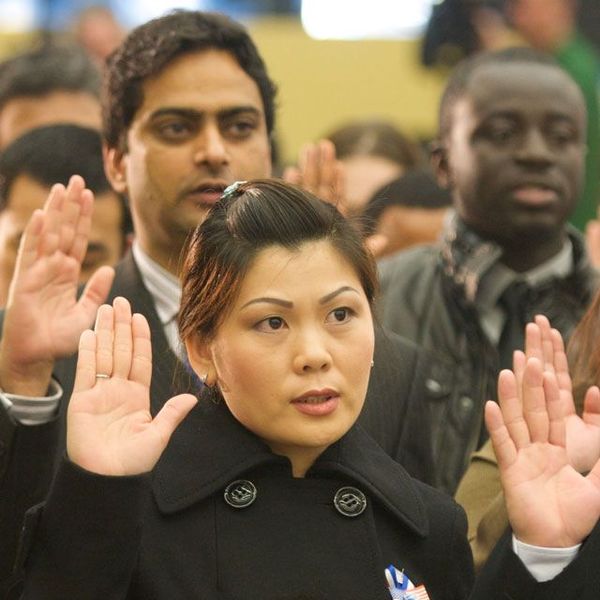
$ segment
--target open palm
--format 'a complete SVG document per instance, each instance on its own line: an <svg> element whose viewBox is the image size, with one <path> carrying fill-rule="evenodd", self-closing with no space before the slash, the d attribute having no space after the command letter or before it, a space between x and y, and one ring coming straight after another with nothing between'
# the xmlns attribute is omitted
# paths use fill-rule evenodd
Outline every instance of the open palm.
<svg viewBox="0 0 600 600"><path fill-rule="evenodd" d="M515 534L521 541L537 546L554 547L568 547L582 542L589 534L600 516L600 462L596 464L587 477L582 476L571 466L567 455L565 417L561 401L559 385L555 374L545 371L540 360L533 356L527 360L521 378L507 370L501 372L498 385L499 405L489 401L486 407L486 421L498 460L509 518Z"/></svg>
<svg viewBox="0 0 600 600"><path fill-rule="evenodd" d="M177 426L196 403L196 398L188 393L170 399L153 419L150 413L149 391L152 367L150 332L146 319L138 313L132 316L129 304L124 298L116 298L112 306L104 305L99 309L95 331L86 330L81 336L75 384L67 415L67 452L71 461L89 471L105 475L119 476L140 474L152 470Z"/></svg>
<svg viewBox="0 0 600 600"><path fill-rule="evenodd" d="M80 267L86 252L93 209L93 196L80 176L73 176L67 188L61 185L54 186L43 210L35 211L24 232L10 289L3 330L1 375L3 386L11 392L11 379L36 375L44 364L50 371L54 360L74 353L82 331L91 325L99 305L104 301L113 279L113 269L105 266L93 275L79 300L77 296Z"/></svg>
<svg viewBox="0 0 600 600"><path fill-rule="evenodd" d="M576 470L583 473L589 471L600 457L600 391L597 386L593 386L587 391L584 401L584 409L581 417L576 413L570 373L563 340L560 332L552 327L546 317L539 315L535 317L535 323L527 325L525 340L525 358L517 353L515 357L514 370L518 381L521 380L526 358L537 357L542 363L544 371L555 375L559 390L559 409L564 413L566 430L566 446L569 462Z"/></svg>

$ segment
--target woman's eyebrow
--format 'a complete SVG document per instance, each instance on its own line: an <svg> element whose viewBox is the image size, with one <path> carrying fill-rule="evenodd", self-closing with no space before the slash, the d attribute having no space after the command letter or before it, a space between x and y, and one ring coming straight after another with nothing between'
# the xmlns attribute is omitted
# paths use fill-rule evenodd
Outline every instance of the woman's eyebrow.
<svg viewBox="0 0 600 600"><path fill-rule="evenodd" d="M260 297L251 300L246 303L241 307L242 309L250 305L258 303L267 303L279 305L286 308L293 308L293 302L271 297Z"/></svg>
<svg viewBox="0 0 600 600"><path fill-rule="evenodd" d="M359 294L358 290L350 286L342 286L334 291L326 295L319 299L319 304L324 304L330 301L338 295L346 291L355 292L353 293Z"/></svg>

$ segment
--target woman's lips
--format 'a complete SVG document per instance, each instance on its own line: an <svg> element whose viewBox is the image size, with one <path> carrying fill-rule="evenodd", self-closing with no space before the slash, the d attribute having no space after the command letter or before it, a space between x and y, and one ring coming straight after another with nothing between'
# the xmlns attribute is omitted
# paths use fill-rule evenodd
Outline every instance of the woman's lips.
<svg viewBox="0 0 600 600"><path fill-rule="evenodd" d="M306 394L292 401L293 406L301 413L312 416L323 416L328 415L335 411L339 403L340 398L337 392L331 390L331 392L315 394Z"/></svg>

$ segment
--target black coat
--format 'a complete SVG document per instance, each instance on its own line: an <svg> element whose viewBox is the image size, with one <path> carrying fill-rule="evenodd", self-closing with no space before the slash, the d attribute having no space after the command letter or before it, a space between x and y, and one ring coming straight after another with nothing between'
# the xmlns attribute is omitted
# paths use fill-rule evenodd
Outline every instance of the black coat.
<svg viewBox="0 0 600 600"><path fill-rule="evenodd" d="M20 564L13 570L23 515L28 508L44 500L55 470L55 464L64 452L64 416L73 385L76 356L57 362L54 374L64 389L64 400L61 404L59 416L52 422L34 427L20 426L0 407L0 599L8 597L8 590L18 590L22 573ZM372 372L366 401L360 420L364 427L392 457L403 464L411 474L426 481L432 470L428 413L422 410L421 403L424 378L421 374L425 367L426 360L413 344L392 333L388 334L377 328L375 351L375 364ZM153 355L153 373L151 385L152 413L156 413L167 398L180 393L194 391L194 386L183 366L171 350L166 339L151 296L144 286L133 257L130 253L117 267L115 279L109 297L109 302L117 296L123 296L131 302L132 310L146 316L152 333Z"/></svg>
<svg viewBox="0 0 600 600"><path fill-rule="evenodd" d="M600 521L581 547L576 558L559 574L550 581L539 583L527 572L520 560L511 550L512 544L509 531L499 542L477 578L473 593L473 600L598 600L600 596Z"/></svg>
<svg viewBox="0 0 600 600"><path fill-rule="evenodd" d="M415 584L424 583L432 600L466 599L472 583L472 558L466 538L466 522L463 510L444 494L414 480L357 426L319 458L303 479L293 479L288 460L274 455L259 439L234 420L225 406L201 403L176 432L149 481L148 477L115 478L96 476L63 462L45 508L32 519L32 546L28 559L24 599L98 598L104 600L131 599L276 600L390 600L383 571L390 564L404 570ZM227 496L227 486L242 479L248 491L255 485L256 497L247 507L233 507L226 501L243 503L248 500L241 492ZM348 502L336 510L334 498L346 487ZM361 492L366 498L365 512L353 516Z"/></svg>

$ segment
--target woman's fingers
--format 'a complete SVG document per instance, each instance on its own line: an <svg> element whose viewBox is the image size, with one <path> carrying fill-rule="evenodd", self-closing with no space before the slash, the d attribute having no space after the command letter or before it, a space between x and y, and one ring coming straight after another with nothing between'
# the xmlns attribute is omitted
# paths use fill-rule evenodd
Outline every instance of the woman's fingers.
<svg viewBox="0 0 600 600"><path fill-rule="evenodd" d="M80 338L76 372L73 391L75 393L84 391L90 389L95 385L96 377L96 336L94 332L90 330L85 330L82 334Z"/></svg>
<svg viewBox="0 0 600 600"><path fill-rule="evenodd" d="M517 457L517 449L515 442L506 426L501 408L494 401L488 401L485 406L485 421L500 469L505 469L514 463Z"/></svg>
<svg viewBox="0 0 600 600"><path fill-rule="evenodd" d="M96 335L96 373L111 376L113 371L113 344L114 324L113 307L105 304L98 309L94 331Z"/></svg>
<svg viewBox="0 0 600 600"><path fill-rule="evenodd" d="M528 427L523 414L523 405L520 395L515 374L509 370L504 370L500 372L498 382L498 393L499 405L501 410L503 423L507 430L509 435L517 449L529 445L530 441L530 437Z"/></svg>
<svg viewBox="0 0 600 600"><path fill-rule="evenodd" d="M540 331L542 352L542 357L544 370L554 370L555 368L554 343L552 337L550 322L544 315L537 315L535 318L535 322Z"/></svg>
<svg viewBox="0 0 600 600"><path fill-rule="evenodd" d="M530 358L527 362L523 380L523 415L526 422L530 438L532 442L545 442L548 440L549 428L549 423L548 412L546 404L546 391L544 385L545 378L543 368L541 362L536 358ZM558 387L554 373L547 373L548 377L548 386L552 386L558 395Z"/></svg>
<svg viewBox="0 0 600 600"><path fill-rule="evenodd" d="M543 387L545 396L548 422L548 435L547 440L552 444L556 446L560 446L564 448L566 444L566 429L564 405L561 399L560 392L556 378L554 374L546 372L544 375Z"/></svg>
<svg viewBox="0 0 600 600"><path fill-rule="evenodd" d="M152 369L152 354L150 328L144 316L136 313L132 318L133 356L130 375L130 379L139 383L150 388Z"/></svg>
<svg viewBox="0 0 600 600"><path fill-rule="evenodd" d="M113 302L113 317L114 321L113 344L112 375L123 379L128 379L131 368L133 347L132 334L132 322L131 309L128 301L122 297L116 297Z"/></svg>

